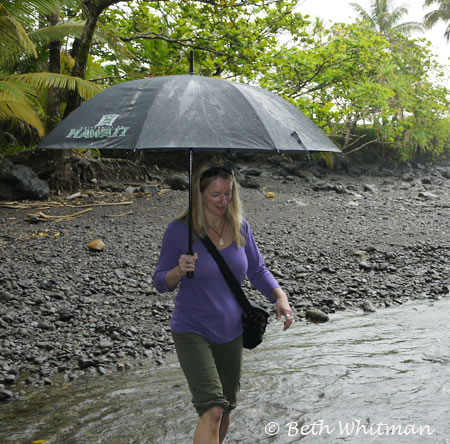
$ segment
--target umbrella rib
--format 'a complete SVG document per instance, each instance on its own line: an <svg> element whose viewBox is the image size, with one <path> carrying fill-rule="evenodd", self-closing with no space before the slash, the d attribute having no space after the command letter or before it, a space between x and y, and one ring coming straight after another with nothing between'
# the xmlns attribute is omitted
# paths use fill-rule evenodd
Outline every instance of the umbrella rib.
<svg viewBox="0 0 450 444"><path fill-rule="evenodd" d="M260 123L271 142L271 144L270 148L274 150L278 153L281 151L277 148L275 142L274 144L274 139L264 124L263 120L260 116L260 114L255 106L247 99L246 95L241 93L241 95L245 100L246 104L253 110L255 116L257 116L258 120ZM233 87L234 88L238 91L240 90L241 86L239 85L235 82L229 82ZM249 86L252 87L249 85L243 84L244 88Z"/></svg>

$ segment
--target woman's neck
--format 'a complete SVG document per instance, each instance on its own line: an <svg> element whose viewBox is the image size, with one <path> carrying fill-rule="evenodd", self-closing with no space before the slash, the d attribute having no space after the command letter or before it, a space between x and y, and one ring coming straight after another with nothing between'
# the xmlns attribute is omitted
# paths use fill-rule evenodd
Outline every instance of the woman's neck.
<svg viewBox="0 0 450 444"><path fill-rule="evenodd" d="M225 222L225 218L222 216L216 216L208 214L205 214L205 220L207 225L214 228L222 228Z"/></svg>

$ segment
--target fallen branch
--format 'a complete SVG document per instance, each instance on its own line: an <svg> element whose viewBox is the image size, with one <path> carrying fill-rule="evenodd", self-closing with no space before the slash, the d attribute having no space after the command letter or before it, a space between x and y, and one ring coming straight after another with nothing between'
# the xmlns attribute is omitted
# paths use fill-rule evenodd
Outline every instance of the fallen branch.
<svg viewBox="0 0 450 444"><path fill-rule="evenodd" d="M133 211L129 211L124 213L118 214L105 215L102 217L120 217L129 215L133 214Z"/></svg>
<svg viewBox="0 0 450 444"><path fill-rule="evenodd" d="M79 205L69 204L62 202L52 202L36 202L30 203L8 202L0 203L0 207L4 208L13 209L26 209L35 208L40 210L44 210L50 208L58 207L81 208L87 207L106 206L131 205L134 201L108 202L93 203L84 205Z"/></svg>
<svg viewBox="0 0 450 444"><path fill-rule="evenodd" d="M48 215L40 211L40 212L28 215L28 218L36 218L40 221L52 219L55 219L56 221L57 222L69 220L77 217L87 212L92 211L92 208L89 208L69 215L58 215L56 216L52 215Z"/></svg>
<svg viewBox="0 0 450 444"><path fill-rule="evenodd" d="M134 203L134 201L124 201L120 202L107 202L94 204L78 205L62 205L66 207L79 208L88 207L107 206L113 206L126 205L130 205Z"/></svg>

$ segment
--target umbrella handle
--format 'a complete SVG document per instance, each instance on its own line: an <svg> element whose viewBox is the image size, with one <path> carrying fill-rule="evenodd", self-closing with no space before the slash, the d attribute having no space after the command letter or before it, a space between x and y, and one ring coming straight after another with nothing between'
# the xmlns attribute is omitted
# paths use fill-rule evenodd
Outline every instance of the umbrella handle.
<svg viewBox="0 0 450 444"><path fill-rule="evenodd" d="M194 272L187 272L187 277L191 279L194 277ZM188 253L186 254L193 255L192 253Z"/></svg>

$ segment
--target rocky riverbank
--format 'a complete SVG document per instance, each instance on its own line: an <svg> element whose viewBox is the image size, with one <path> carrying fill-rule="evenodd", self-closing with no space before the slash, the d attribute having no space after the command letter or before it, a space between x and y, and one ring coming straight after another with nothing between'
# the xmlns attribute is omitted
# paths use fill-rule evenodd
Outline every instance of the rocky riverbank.
<svg viewBox="0 0 450 444"><path fill-rule="evenodd" d="M19 395L22 385L53 384L53 375L61 372L68 381L85 372L104 374L125 369L143 359L162 361L173 346L168 329L174 294L159 295L153 287L152 276L165 226L187 203L182 177L173 178L170 171L153 171L147 184L100 183L73 196L55 197L45 202L0 203L0 400L8 400ZM234 162L242 182L241 194L246 214L267 264L289 296L298 322L304 322L307 310L314 309L330 315L338 310L370 310L404 303L408 300L435 300L450 295L450 172L448 167L425 169L353 171L338 174L316 168L308 171L295 163L270 163L266 166ZM89 250L88 242L100 238L105 245L102 251ZM266 301L246 283L249 296L267 305ZM273 193L274 198L266 197L267 192Z"/></svg>

